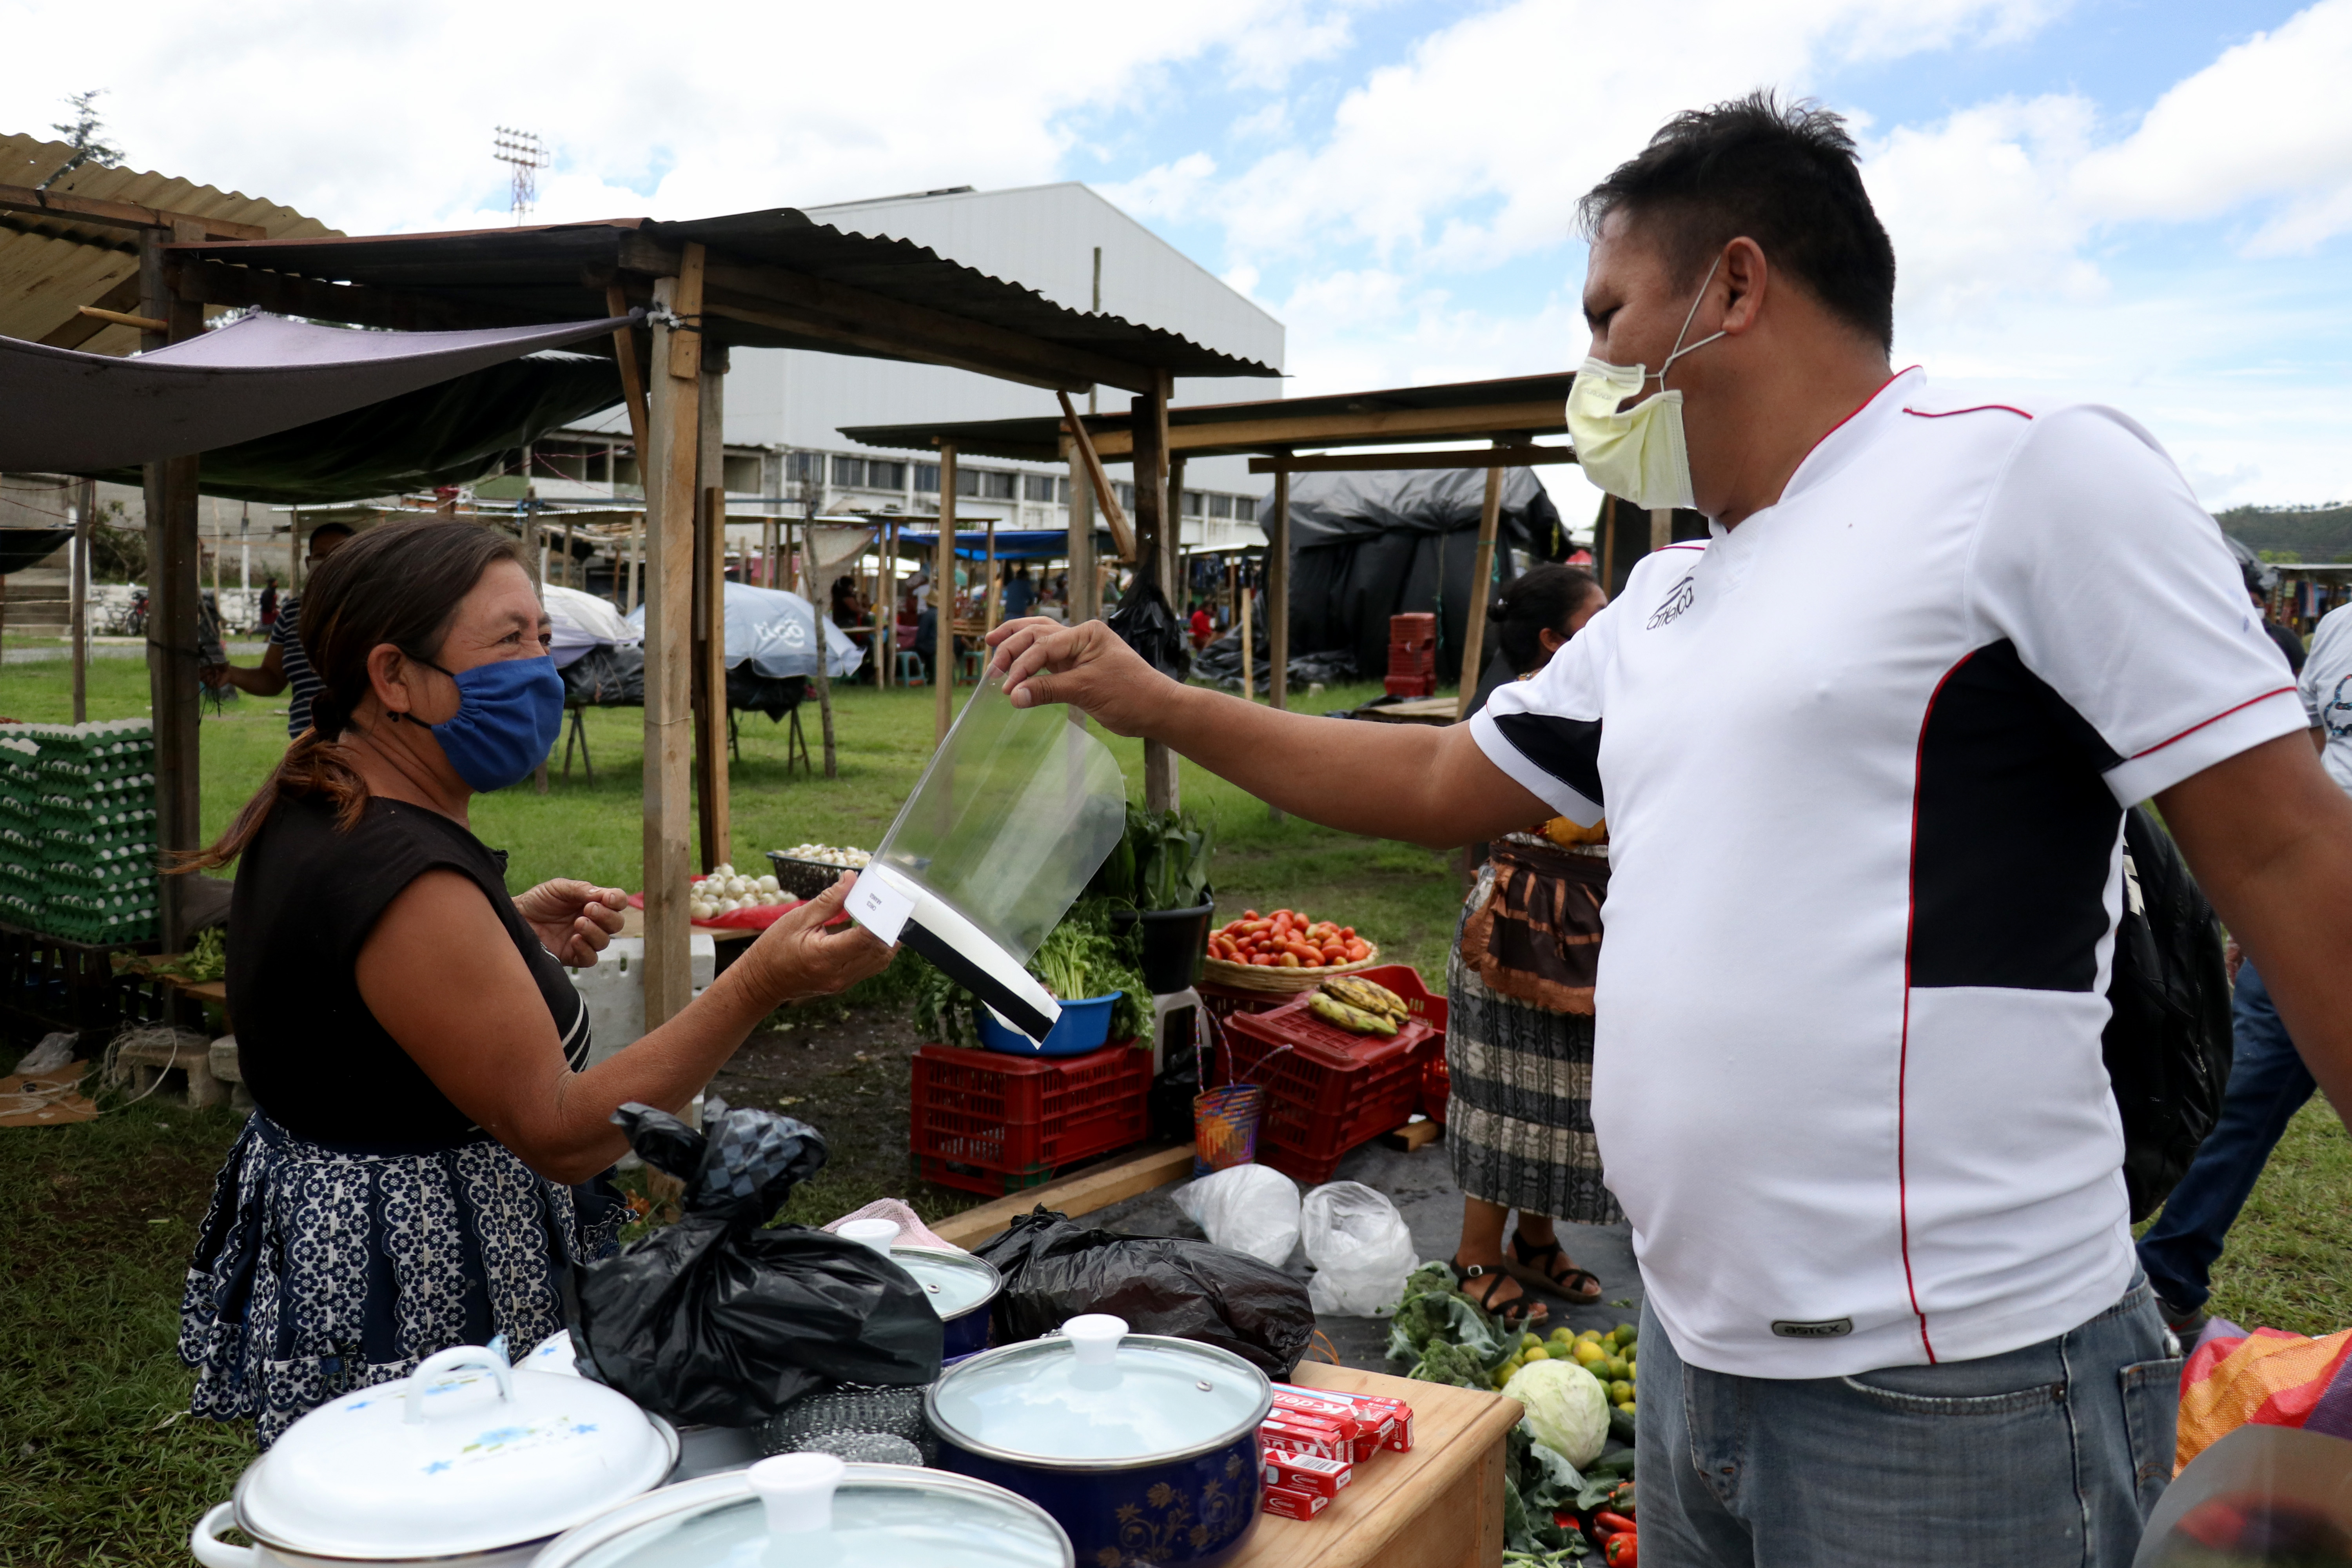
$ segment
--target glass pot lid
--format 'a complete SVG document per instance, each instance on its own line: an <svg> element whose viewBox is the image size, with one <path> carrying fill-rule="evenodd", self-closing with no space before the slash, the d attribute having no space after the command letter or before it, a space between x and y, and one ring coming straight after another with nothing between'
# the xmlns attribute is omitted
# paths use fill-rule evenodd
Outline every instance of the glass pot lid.
<svg viewBox="0 0 2352 1568"><path fill-rule="evenodd" d="M922 1287L943 1321L985 1306L998 1294L1002 1278L992 1264L972 1255L908 1246L892 1247L888 1255Z"/></svg>
<svg viewBox="0 0 2352 1568"><path fill-rule="evenodd" d="M926 1415L942 1436L969 1451L1015 1463L1080 1469L1163 1461L1213 1449L1255 1428L1271 1406L1272 1386L1260 1371L1229 1352L1171 1337L1128 1334L1122 1319L1089 1313L1066 1321L1060 1335L985 1352L946 1372L926 1396Z"/></svg>
<svg viewBox="0 0 2352 1568"><path fill-rule="evenodd" d="M886 1465L846 1464L829 1455L801 1453L765 1458L748 1469L668 1487L613 1510L548 1545L532 1568L832 1568L835 1563L863 1568L1074 1568L1073 1550L1061 1528L1037 1506L991 1484L932 1470Z"/></svg>
<svg viewBox="0 0 2352 1568"><path fill-rule="evenodd" d="M236 1523L258 1541L312 1555L380 1561L482 1552L551 1537L614 1503L659 1484L676 1459L677 1439L668 1426L615 1391L580 1377L510 1369L503 1356L485 1346L458 1346L426 1359L410 1378L352 1392L302 1415L240 1479L235 1496Z"/></svg>

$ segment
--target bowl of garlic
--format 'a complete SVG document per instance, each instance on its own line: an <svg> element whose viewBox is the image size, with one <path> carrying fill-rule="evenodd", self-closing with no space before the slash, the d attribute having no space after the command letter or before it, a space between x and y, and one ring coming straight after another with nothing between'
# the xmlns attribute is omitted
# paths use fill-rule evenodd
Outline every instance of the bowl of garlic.
<svg viewBox="0 0 2352 1568"><path fill-rule="evenodd" d="M863 870L870 858L867 850L805 842L785 850L772 850L766 853L784 890L801 898L814 898L832 886L844 870Z"/></svg>
<svg viewBox="0 0 2352 1568"><path fill-rule="evenodd" d="M747 876L737 873L730 864L721 863L707 876L691 883L688 906L690 920L703 924L719 916L743 910L790 904L799 901L797 895L782 889L778 878L772 875Z"/></svg>

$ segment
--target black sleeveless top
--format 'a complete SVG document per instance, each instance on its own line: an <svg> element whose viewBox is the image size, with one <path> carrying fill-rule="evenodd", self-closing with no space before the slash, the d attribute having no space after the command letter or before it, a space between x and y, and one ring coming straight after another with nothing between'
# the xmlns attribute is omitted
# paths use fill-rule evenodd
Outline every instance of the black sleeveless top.
<svg viewBox="0 0 2352 1568"><path fill-rule="evenodd" d="M316 796L281 800L237 864L228 931L227 1001L246 1085L263 1111L286 1130L311 1142L371 1152L411 1152L457 1146L487 1138L437 1088L368 1010L356 984L355 960L383 910L408 884L429 869L454 869L478 886L533 974L573 1070L584 1065L589 1047L587 1008L560 964L520 915L504 887L504 854L488 848L456 821L420 805L373 798L351 833L336 830L332 803Z"/></svg>

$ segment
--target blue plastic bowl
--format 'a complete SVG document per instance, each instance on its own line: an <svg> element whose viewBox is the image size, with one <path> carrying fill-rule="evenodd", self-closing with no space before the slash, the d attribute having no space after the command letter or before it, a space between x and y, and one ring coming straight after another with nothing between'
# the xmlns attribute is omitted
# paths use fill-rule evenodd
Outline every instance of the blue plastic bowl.
<svg viewBox="0 0 2352 1568"><path fill-rule="evenodd" d="M1107 1043L1113 1007L1122 994L1115 993L1102 996L1062 1003L1060 1016L1043 1042L1035 1042L1021 1031L1000 1023L984 1005L978 1008L978 1028L983 1046L992 1050L1024 1057L1060 1057L1082 1055L1100 1048Z"/></svg>

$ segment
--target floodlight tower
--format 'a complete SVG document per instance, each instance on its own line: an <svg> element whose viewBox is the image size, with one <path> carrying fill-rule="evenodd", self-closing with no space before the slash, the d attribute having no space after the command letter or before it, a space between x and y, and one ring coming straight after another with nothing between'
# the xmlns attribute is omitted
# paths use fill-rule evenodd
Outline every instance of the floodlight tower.
<svg viewBox="0 0 2352 1568"><path fill-rule="evenodd" d="M519 226L535 202L537 170L550 166L551 160L538 134L505 126L494 127L494 159L511 164L510 200L514 221Z"/></svg>

